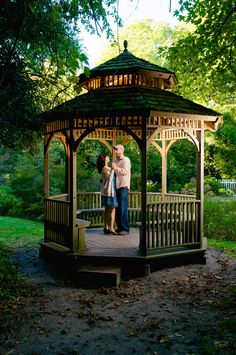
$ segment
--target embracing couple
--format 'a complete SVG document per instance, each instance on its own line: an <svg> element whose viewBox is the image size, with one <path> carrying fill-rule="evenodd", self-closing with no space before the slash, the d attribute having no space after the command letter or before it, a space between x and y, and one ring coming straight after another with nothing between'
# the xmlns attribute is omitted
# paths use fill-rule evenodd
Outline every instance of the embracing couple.
<svg viewBox="0 0 236 355"><path fill-rule="evenodd" d="M128 204L128 193L130 189L130 184L131 166L130 159L124 155L124 146L120 144L113 147L114 155L115 157L110 168L109 164L110 160L109 156L104 153L100 154L97 160L97 167L98 171L101 175L101 199L102 207L104 207L104 234L123 235L129 234ZM115 231L115 225L116 224L117 228Z"/></svg>

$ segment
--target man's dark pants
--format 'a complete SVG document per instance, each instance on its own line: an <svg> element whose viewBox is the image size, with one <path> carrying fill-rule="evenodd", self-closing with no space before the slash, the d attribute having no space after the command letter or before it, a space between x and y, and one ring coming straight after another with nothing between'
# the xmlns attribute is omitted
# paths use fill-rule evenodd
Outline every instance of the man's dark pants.
<svg viewBox="0 0 236 355"><path fill-rule="evenodd" d="M128 208L128 194L129 190L126 188L120 188L116 190L118 205L116 212L116 220L117 228L119 232L122 231L129 232L129 227Z"/></svg>

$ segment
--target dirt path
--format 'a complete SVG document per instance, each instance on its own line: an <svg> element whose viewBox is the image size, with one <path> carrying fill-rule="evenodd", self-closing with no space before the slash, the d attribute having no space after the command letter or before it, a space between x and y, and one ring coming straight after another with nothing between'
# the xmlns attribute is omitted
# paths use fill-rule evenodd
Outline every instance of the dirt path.
<svg viewBox="0 0 236 355"><path fill-rule="evenodd" d="M9 309L4 315L3 334L1 339L0 354L40 354L44 355L53 354L80 354L85 355L98 354L140 354L144 355L179 354L191 355L204 354L236 354L235 339L235 327L225 334L224 330L227 326L228 317L235 319L235 291L233 299L228 287L236 284L236 260L231 260L222 254L210 249L207 253L207 264L178 267L154 272L148 277L128 281L123 283L118 287L107 289L87 290L75 287L71 284L62 280L43 260L38 257L38 250L21 249L13 256L18 268L27 278L36 290L31 297L20 301L15 309ZM39 289L44 289L40 294Z"/></svg>

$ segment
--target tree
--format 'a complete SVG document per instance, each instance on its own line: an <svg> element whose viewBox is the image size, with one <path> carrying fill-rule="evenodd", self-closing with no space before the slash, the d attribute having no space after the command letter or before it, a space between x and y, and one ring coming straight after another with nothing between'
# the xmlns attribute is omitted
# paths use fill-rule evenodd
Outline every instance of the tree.
<svg viewBox="0 0 236 355"><path fill-rule="evenodd" d="M235 83L236 77L236 65L235 61L236 53L236 39L235 35L236 29L236 5L234 0L220 1L222 0L193 1L191 0L187 1L179 0L180 9L174 13L179 19L195 26L195 30L186 37L178 41L168 49L168 58L173 68L176 72L181 81L179 88L181 94L199 102L205 103L209 106L220 107L224 109L230 110L235 106L236 92L236 87Z"/></svg>
<svg viewBox="0 0 236 355"><path fill-rule="evenodd" d="M2 145L11 147L32 145L32 131L37 129L37 113L63 101L68 98L68 94L75 95L76 76L79 70L87 64L87 58L79 36L81 25L91 32L107 30L107 35L112 34L107 19L108 14L116 18L116 0L98 0L94 1L62 0L55 1L51 0L2 0L0 10L0 103L1 107L0 124L0 141Z"/></svg>
<svg viewBox="0 0 236 355"><path fill-rule="evenodd" d="M119 35L119 44L116 39L109 45L107 45L98 62L101 63L119 54L120 49L122 50L124 40L128 40L128 50L138 57L140 57L161 66L164 66L168 68L169 63L167 61L167 54L163 55L163 51L159 51L163 46L168 47L172 45L175 41L188 35L192 27L183 23L173 27L169 24L160 22L150 19L146 19L141 21L137 21L126 27L122 28Z"/></svg>

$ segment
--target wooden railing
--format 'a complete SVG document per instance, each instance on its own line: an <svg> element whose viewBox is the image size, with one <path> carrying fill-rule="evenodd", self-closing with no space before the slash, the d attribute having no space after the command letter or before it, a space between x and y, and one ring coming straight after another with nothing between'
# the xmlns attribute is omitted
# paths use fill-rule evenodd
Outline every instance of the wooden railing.
<svg viewBox="0 0 236 355"><path fill-rule="evenodd" d="M77 194L77 206L78 214L81 219L89 220L91 224L89 226L93 227L103 226L103 209L101 206L101 201L100 192L81 192ZM141 221L141 192L134 192L130 191L128 197L129 217L130 225L134 226ZM165 202L178 201L184 201L193 200L194 196L189 195L169 194L165 194ZM157 192L147 192L147 203L161 202L162 195Z"/></svg>
<svg viewBox="0 0 236 355"><path fill-rule="evenodd" d="M156 249L179 246L187 246L200 245L200 201L196 200L192 201L182 201L153 203L148 203L147 208L147 250L151 250Z"/></svg>
<svg viewBox="0 0 236 355"><path fill-rule="evenodd" d="M196 248L200 247L200 233L201 235L200 220L201 216L200 209L201 204L199 200L196 200L194 196L189 195L165 194L165 202L161 201L161 194L150 192L147 196L146 242L146 248L148 254L168 248L182 246ZM70 241L68 237L69 223L69 203L67 194L56 196L45 199L45 240L55 242L64 246L70 247ZM80 219L90 221L90 227L103 226L103 209L101 206L100 192L80 192L77 196L77 214ZM141 192L129 192L129 220L131 226L141 226Z"/></svg>
<svg viewBox="0 0 236 355"><path fill-rule="evenodd" d="M44 223L45 229L45 241L48 242L48 241L53 242L60 244L64 246L69 246L69 241L67 237L69 226L69 201L64 201L60 199L56 200L54 196L54 199L50 198L51 199L45 199L45 219Z"/></svg>

